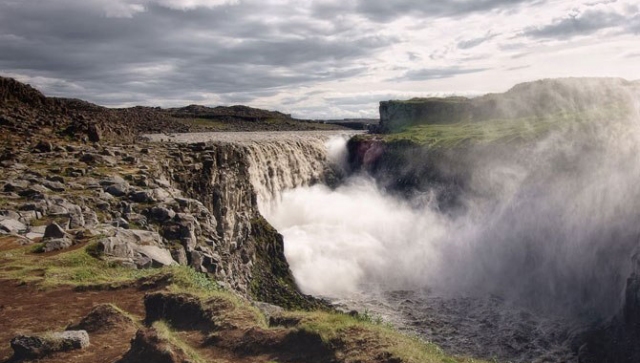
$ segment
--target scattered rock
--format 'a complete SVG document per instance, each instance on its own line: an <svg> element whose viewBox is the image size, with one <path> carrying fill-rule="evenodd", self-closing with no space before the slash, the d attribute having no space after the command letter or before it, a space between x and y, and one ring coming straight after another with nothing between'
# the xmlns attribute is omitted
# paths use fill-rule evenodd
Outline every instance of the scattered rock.
<svg viewBox="0 0 640 363"><path fill-rule="evenodd" d="M14 219L3 219L1 220L0 221L0 233L26 233L27 229L26 225L25 225L19 221Z"/></svg>
<svg viewBox="0 0 640 363"><path fill-rule="evenodd" d="M83 349L89 346L90 342L88 333L83 330L78 331L69 331L39 335L19 335L11 340L11 346L14 352L13 360L34 359L41 358L53 353L73 350L78 349Z"/></svg>
<svg viewBox="0 0 640 363"><path fill-rule="evenodd" d="M162 207L153 207L150 211L150 216L149 216L151 220L160 222L164 222L171 219L175 217L176 213L173 210Z"/></svg>
<svg viewBox="0 0 640 363"><path fill-rule="evenodd" d="M119 261L124 265L139 268L159 267L178 264L173 259L169 250L163 247L164 244L161 236L156 232L141 230L129 230L118 228L114 236L104 238L99 241L99 249L105 256L114 258Z"/></svg>
<svg viewBox="0 0 640 363"><path fill-rule="evenodd" d="M90 123L87 133L90 142L100 142L102 139L102 132L98 126L94 123L93 123L91 125Z"/></svg>
<svg viewBox="0 0 640 363"><path fill-rule="evenodd" d="M53 222L47 226L44 232L44 236L42 236L46 239L58 239L62 238L67 237L67 234L66 234L64 229L59 225L57 223Z"/></svg>
<svg viewBox="0 0 640 363"><path fill-rule="evenodd" d="M123 218L120 217L113 220L111 223L114 227L118 227L126 229L129 229L130 227L129 222Z"/></svg>
<svg viewBox="0 0 640 363"><path fill-rule="evenodd" d="M42 183L43 186L47 187L47 188L57 192L64 192L66 189L65 185L63 183L54 181L49 181L47 180Z"/></svg>
<svg viewBox="0 0 640 363"><path fill-rule="evenodd" d="M44 244L43 251L45 252L49 252L63 250L69 248L73 245L73 241L70 239L66 237L62 238L52 239L47 240Z"/></svg>
<svg viewBox="0 0 640 363"><path fill-rule="evenodd" d="M4 185L3 190L5 192L17 192L22 190L28 188L29 184L29 182L25 180L13 180L8 182Z"/></svg>
<svg viewBox="0 0 640 363"><path fill-rule="evenodd" d="M125 183L121 184L116 184L108 186L104 191L116 197L121 197L126 195L129 189L129 187L128 183Z"/></svg>
<svg viewBox="0 0 640 363"><path fill-rule="evenodd" d="M47 153L52 151L53 149L53 145L49 142L45 141L41 141L34 147L34 151L43 153Z"/></svg>

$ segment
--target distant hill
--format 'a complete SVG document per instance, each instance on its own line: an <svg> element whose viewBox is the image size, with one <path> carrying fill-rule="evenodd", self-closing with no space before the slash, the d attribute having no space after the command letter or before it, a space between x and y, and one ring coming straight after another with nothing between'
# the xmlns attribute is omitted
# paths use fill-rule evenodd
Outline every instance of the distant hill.
<svg viewBox="0 0 640 363"><path fill-rule="evenodd" d="M563 78L559 79L547 79L519 84L504 93L487 95L475 98L458 97L438 98L416 98L404 101L396 100L380 102L381 130L385 132L394 132L410 126L423 125L438 125L460 123L471 123L490 120L543 119L560 114L568 115L607 109L628 107L640 93L640 81L632 82L617 78Z"/></svg>
<svg viewBox="0 0 640 363"><path fill-rule="evenodd" d="M172 133L222 131L281 131L331 129L341 128L340 126L295 119L286 114L243 106L219 107L212 108L198 105L190 105L185 107L164 109L157 107L108 108L78 99L47 97L35 88L11 78L0 77L0 128L10 132L2 134L2 138L21 137L68 137L98 141L105 139L112 139L122 141L134 141L140 133Z"/></svg>

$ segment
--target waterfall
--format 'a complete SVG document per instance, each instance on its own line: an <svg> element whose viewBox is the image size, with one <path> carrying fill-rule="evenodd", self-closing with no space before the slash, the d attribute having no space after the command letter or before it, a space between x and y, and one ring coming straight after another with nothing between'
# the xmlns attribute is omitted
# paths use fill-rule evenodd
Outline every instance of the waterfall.
<svg viewBox="0 0 640 363"><path fill-rule="evenodd" d="M284 137L279 140L264 142L253 142L245 146L249 163L249 173L251 182L256 192L259 209L263 214L267 213L280 196L283 191L300 187L308 186L324 181L327 174L343 167L342 158L347 157L341 153L346 148L342 147L334 147L336 141L344 145L353 132L334 133L328 134L326 133L295 137Z"/></svg>

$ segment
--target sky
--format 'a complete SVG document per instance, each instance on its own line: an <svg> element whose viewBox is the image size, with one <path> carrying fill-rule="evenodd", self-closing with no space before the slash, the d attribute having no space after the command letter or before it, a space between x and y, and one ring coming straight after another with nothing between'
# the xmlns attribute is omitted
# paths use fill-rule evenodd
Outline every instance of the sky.
<svg viewBox="0 0 640 363"><path fill-rule="evenodd" d="M211 106L241 104L289 113L299 118L322 119L378 116L378 101L430 96L471 95L505 91L517 83L546 78L592 76L640 80L640 0L392 0L0 0L0 74L31 84L49 96L81 98L104 106L119 107L138 105L174 107L196 104Z"/></svg>

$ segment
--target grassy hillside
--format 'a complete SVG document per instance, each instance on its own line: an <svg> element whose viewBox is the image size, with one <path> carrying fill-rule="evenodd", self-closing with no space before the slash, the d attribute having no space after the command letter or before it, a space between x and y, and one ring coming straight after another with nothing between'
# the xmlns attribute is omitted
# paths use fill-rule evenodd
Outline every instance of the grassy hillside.
<svg viewBox="0 0 640 363"><path fill-rule="evenodd" d="M194 362L211 362L223 354L227 360L243 362L252 357L258 362L289 361L286 355L282 355L276 350L294 352L299 359L318 350L335 362L484 363L478 360L449 356L436 346L398 332L367 314L355 315L323 311L280 311L268 317L249 301L220 286L205 275L183 266L144 270L134 270L113 265L101 259L92 242L88 241L80 248L62 253L38 253L38 245L0 251L0 284L6 287L34 286L43 294L55 294L57 290L66 291L71 287L74 295L88 295L77 299L92 306L92 300L87 298L96 294L113 295L114 307L134 318L138 327L143 327L139 311L127 311L125 306L119 306L117 296L127 293L129 298L144 298L148 309L148 294L163 294L167 299L178 298L196 303L204 316L211 316L214 329L208 332L201 332L182 326L176 321L150 320L147 311L146 324L158 332L159 336L186 353ZM10 335L13 330L30 331L49 324L47 314L40 314L33 320L37 326L31 326L28 320L21 320L20 327L8 326L2 328ZM21 294L5 294L0 300L0 304L7 304ZM198 344L201 334L205 334L207 344ZM30 300L39 299L39 294L31 295ZM299 348L302 339L307 345Z"/></svg>

